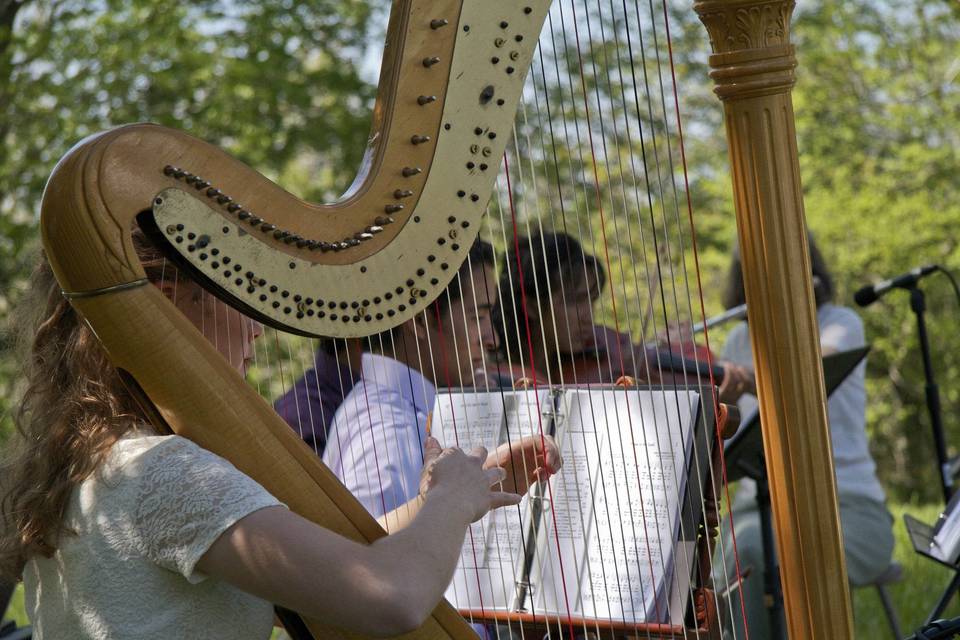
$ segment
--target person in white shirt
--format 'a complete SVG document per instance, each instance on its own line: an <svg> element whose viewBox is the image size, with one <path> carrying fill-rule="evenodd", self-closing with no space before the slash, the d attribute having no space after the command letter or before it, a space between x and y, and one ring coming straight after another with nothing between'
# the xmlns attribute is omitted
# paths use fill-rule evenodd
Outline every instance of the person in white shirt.
<svg viewBox="0 0 960 640"><path fill-rule="evenodd" d="M892 528L893 520L885 505L885 495L876 474L876 466L870 454L866 432L865 362L861 362L828 399L828 415L848 577L853 586L868 584L886 570L891 561L894 544ZM750 637L768 637L768 615L764 603L764 568L759 516L756 505L756 486L751 480L743 480L733 501L733 524L741 571L751 570L742 585L743 600ZM852 309L833 304L833 280L811 235L809 242L822 355L853 349L865 345L863 323ZM743 322L732 328L724 345L721 358L753 371L752 353L747 323ZM739 252L735 251L724 299L725 308L732 308L744 303L745 297ZM741 390L750 389L738 397L724 398L738 403L742 415L748 415L758 406L751 379ZM723 540L728 576L731 581L735 575L733 539L728 530L724 531ZM739 604L734 604L733 611L740 611Z"/></svg>
<svg viewBox="0 0 960 640"><path fill-rule="evenodd" d="M491 311L496 298L495 256L491 245L479 240L471 248L469 257L433 308L390 331L367 339L361 362L361 376L335 414L322 459L371 513L378 517L391 512L416 497L423 457L423 444L427 436L428 414L432 409L437 387L483 386L474 375L487 369L487 356L498 347L491 321ZM531 483L556 471L562 463L555 442L548 436L527 438L500 447L489 455L488 466L502 466L509 474L504 486L523 495Z"/></svg>
<svg viewBox="0 0 960 640"><path fill-rule="evenodd" d="M47 260L41 257L18 315L18 334L24 337L24 392L15 419L18 431L0 460L0 581L23 579L34 638L68 638L157 640L182 637L266 640L272 633L275 603L324 624L367 635L394 636L418 628L440 600L452 576L469 525L495 507L519 503L520 496L499 489L508 473L494 466L482 447L467 454L426 439L415 498L402 509L405 528L370 545L357 544L292 513L264 488L223 459L178 436L161 436L153 431L94 334L62 294ZM150 284L159 288L236 369L243 371L260 327L185 278L137 231L133 237Z"/></svg>

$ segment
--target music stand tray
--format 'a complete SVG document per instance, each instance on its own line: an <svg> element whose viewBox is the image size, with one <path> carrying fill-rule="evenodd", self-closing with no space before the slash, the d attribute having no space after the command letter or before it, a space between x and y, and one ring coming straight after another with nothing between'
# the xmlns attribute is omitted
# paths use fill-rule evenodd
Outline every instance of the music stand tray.
<svg viewBox="0 0 960 640"><path fill-rule="evenodd" d="M724 452L727 467L728 481L732 482L746 477L756 480L765 475L762 438L759 409L744 417L742 424L736 434L725 443ZM823 358L824 381L827 399L862 361L870 350L869 345L859 348L831 354Z"/></svg>

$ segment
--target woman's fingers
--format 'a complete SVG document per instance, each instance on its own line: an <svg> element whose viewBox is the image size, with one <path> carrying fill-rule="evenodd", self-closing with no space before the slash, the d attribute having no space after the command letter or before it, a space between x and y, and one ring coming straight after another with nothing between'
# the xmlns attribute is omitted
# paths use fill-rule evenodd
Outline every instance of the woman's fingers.
<svg viewBox="0 0 960 640"><path fill-rule="evenodd" d="M482 462L486 462L488 455L488 453L486 448L482 446L477 446L468 454L472 457L477 458Z"/></svg>
<svg viewBox="0 0 960 640"><path fill-rule="evenodd" d="M492 509L519 504L523 497L518 494L506 492L491 492L490 497L490 509Z"/></svg>
<svg viewBox="0 0 960 640"><path fill-rule="evenodd" d="M558 447L553 439L554 438L549 438L545 458L545 467L548 473L553 474L559 471L562 466L562 457Z"/></svg>
<svg viewBox="0 0 960 640"><path fill-rule="evenodd" d="M428 437L424 443L424 464L425 466L438 458L443 450L438 440L432 437Z"/></svg>
<svg viewBox="0 0 960 640"><path fill-rule="evenodd" d="M490 485L498 484L507 478L507 471L501 467L494 467L483 471Z"/></svg>

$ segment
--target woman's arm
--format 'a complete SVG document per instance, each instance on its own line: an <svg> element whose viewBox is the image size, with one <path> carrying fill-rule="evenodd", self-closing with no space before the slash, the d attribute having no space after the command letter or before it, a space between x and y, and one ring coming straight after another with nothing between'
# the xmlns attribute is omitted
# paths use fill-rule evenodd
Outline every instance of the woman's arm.
<svg viewBox="0 0 960 640"><path fill-rule="evenodd" d="M409 526L368 546L352 542L281 507L266 508L248 515L226 530L200 559L196 568L206 575L227 581L250 593L329 625L376 636L396 635L418 628L439 602L452 577L468 525L492 508L518 503L521 496L490 490L506 476L502 469L481 469L487 451L478 448L469 456L456 449L441 451L435 441L427 447L423 483L427 490L418 514Z"/></svg>
<svg viewBox="0 0 960 640"><path fill-rule="evenodd" d="M488 455L484 464L484 469L502 468L507 473L500 488L508 492L524 495L533 483L546 480L562 468L562 458L555 440L550 436L528 436L501 445ZM393 533L409 525L416 516L423 504L423 495L421 494L377 520L389 532Z"/></svg>

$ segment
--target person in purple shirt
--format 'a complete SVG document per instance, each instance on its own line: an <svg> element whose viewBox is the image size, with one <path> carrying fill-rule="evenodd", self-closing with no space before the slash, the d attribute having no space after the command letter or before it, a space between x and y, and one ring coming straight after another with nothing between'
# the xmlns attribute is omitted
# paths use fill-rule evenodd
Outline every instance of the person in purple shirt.
<svg viewBox="0 0 960 640"><path fill-rule="evenodd" d="M292 388L274 402L274 409L301 437L318 455L322 455L325 449L330 426L337 410L360 377L360 363L361 343L357 340L322 339L314 356L313 366L295 384Z"/></svg>

